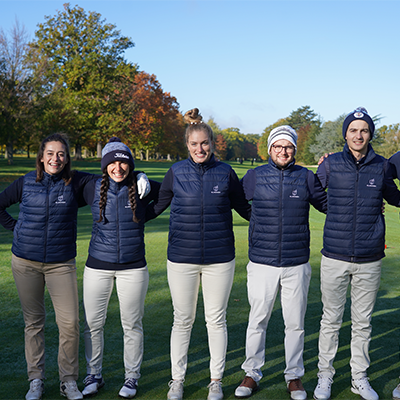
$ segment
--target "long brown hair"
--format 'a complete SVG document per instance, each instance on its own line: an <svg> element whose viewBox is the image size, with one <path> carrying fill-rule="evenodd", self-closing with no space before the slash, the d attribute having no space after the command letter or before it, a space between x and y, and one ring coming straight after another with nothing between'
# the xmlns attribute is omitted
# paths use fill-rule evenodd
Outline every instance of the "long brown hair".
<svg viewBox="0 0 400 400"><path fill-rule="evenodd" d="M43 139L40 145L38 153L36 159L36 182L43 180L44 165L42 161L41 161L44 155L45 148L47 143L52 142L59 142L63 144L65 148L66 156L68 161L63 170L62 171L62 178L67 186L70 183L73 176L73 172L71 169L71 162L70 151L69 147L68 138L65 134L61 133L55 133L50 135Z"/></svg>
<svg viewBox="0 0 400 400"><path fill-rule="evenodd" d="M136 207L137 209L136 194L137 191L136 186L136 179L133 171L131 168L127 177L128 195L129 201L133 214L133 218L132 218L135 223L140 223L136 216ZM101 222L105 216L105 210L107 201L107 197L109 186L109 182L110 178L107 172L107 168L104 168L103 171L102 179L100 187L100 198L99 202L100 216L99 220L96 222Z"/></svg>

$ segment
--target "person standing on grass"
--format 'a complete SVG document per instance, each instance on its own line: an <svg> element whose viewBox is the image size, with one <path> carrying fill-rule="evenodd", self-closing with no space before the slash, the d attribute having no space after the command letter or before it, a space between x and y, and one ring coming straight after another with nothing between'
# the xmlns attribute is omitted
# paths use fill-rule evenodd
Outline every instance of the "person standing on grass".
<svg viewBox="0 0 400 400"><path fill-rule="evenodd" d="M235 391L235 398L249 398L259 387L259 382L263 376L261 369L265 361L265 353L266 331L278 291L281 292L282 311L285 324L285 356L286 360L285 379L292 400L305 400L308 396L302 385L301 379L305 372L303 359L304 337L304 321L307 305L307 297L311 274L311 267L309 261L310 249L309 206L310 202L318 211L326 212L326 193L313 172L295 164L295 157L297 146L297 132L289 126L285 125L273 129L268 138L268 150L270 157L268 164L249 170L242 180L247 201L252 201L252 209L249 230L249 257L247 281L249 303L251 307L246 339L246 359L241 367L247 375Z"/></svg>
<svg viewBox="0 0 400 400"><path fill-rule="evenodd" d="M124 333L124 351L125 381L119 393L120 398L133 398L137 391L137 382L140 377L140 368L143 357L143 333L142 320L144 312L144 303L149 281L149 276L145 255L144 234L145 212L147 204L157 198L160 184L150 180L151 189L150 194L143 199L138 196L134 161L130 149L117 138L113 136L102 150L101 168L103 172L102 178L91 182L84 188L84 198L91 207L93 216L93 229L83 279L83 289L85 320L85 354L87 362L87 375L84 381L85 387L82 393L86 396L96 394L103 385L102 366L104 343L103 330L106 319L108 305L115 279L120 307L121 321Z"/></svg>
<svg viewBox="0 0 400 400"><path fill-rule="evenodd" d="M380 397L373 389L368 381L367 370L370 364L369 347L371 336L371 318L379 287L382 260L384 256L385 234L385 223L382 208L383 199L393 206L400 207L400 193L393 181L388 161L374 152L370 142L374 134L375 124L364 108L358 108L346 116L342 128L343 136L346 142L343 151L328 156L318 167L317 174L324 188L328 188L328 208L324 231L321 267L321 288L323 308L319 338L318 383L314 392L314 400L326 400L331 398L331 388L335 371L333 364L337 352L339 332L342 322L348 286L351 282L351 310L352 328L350 365L352 374L351 391L366 400L376 400Z"/></svg>
<svg viewBox="0 0 400 400"><path fill-rule="evenodd" d="M46 286L54 307L59 334L59 343L58 360L60 382L60 394L71 400L84 398L77 386L79 360L78 356L79 342L79 307L75 259L76 253L77 215L78 207L86 205L83 196L83 188L98 176L78 171L72 171L68 140L64 134L56 133L47 137L41 142L36 160L36 171L32 171L16 180L0 194L0 224L14 233L12 248L12 270L21 303L25 325L25 355L30 389L25 396L26 400L40 400L44 391L45 367L45 348L44 337L45 315L44 292ZM11 217L5 209L18 202L20 210L18 220ZM141 187L144 193L144 182Z"/></svg>
<svg viewBox="0 0 400 400"><path fill-rule="evenodd" d="M246 200L237 175L229 165L216 160L214 153L215 140L213 132L209 125L204 123L197 108L187 112L183 118L188 124L185 135L185 140L189 154L189 158L173 165L166 174L161 186L158 201L154 208L155 215L159 215L171 204L167 267L168 279L174 310L174 320L171 336L171 352L172 378L168 395L168 400L180 400L183 396L183 384L187 369L187 357L192 327L195 319L198 294L200 282L202 286L209 347L211 380L209 386L208 400L219 400L223 398L222 384L227 346L226 310L233 281L235 266L235 256L232 211L232 207L245 219L249 220L251 207Z"/></svg>
<svg viewBox="0 0 400 400"><path fill-rule="evenodd" d="M57 133L47 137L41 142L36 161L36 171L32 171L16 180L0 194L0 224L15 233L12 246L12 270L21 303L25 325L25 353L30 388L26 395L26 400L40 400L44 391L45 365L45 348L44 337L45 315L44 293L46 285L52 301L59 331L59 343L58 360L60 384L60 394L71 400L84 398L77 386L79 359L78 355L79 341L79 308L75 259L76 251L77 211L82 202L81 196L84 185L92 179L92 175L71 171L71 162L67 137ZM18 220L13 219L5 209L18 202L20 209Z"/></svg>

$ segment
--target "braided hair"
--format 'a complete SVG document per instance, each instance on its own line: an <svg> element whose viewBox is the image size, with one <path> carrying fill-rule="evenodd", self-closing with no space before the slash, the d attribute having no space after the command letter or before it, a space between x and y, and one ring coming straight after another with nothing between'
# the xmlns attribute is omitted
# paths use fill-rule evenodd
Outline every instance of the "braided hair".
<svg viewBox="0 0 400 400"><path fill-rule="evenodd" d="M136 216L136 210L137 206L136 195L137 190L136 179L134 175L133 170L130 169L129 173L127 177L128 195L130 206L132 210L133 214L133 218L132 218L135 223L139 223L139 219ZM109 187L109 176L107 172L107 168L104 168L100 188L100 198L99 202L100 216L99 220L96 222L101 222L105 216L105 211L107 200L107 195Z"/></svg>

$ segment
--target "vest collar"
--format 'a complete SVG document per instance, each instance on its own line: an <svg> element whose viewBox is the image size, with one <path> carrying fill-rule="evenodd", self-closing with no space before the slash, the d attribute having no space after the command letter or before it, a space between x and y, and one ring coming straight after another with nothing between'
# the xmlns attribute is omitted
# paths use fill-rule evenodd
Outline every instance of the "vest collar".
<svg viewBox="0 0 400 400"><path fill-rule="evenodd" d="M215 165L216 162L214 154L212 154L209 161L202 163L195 163L191 157L188 158L189 162L196 170L201 171L205 171L211 168Z"/></svg>
<svg viewBox="0 0 400 400"><path fill-rule="evenodd" d="M268 163L273 167L279 170L283 171L291 169L294 165L295 163L295 159L293 159L293 161L288 164L285 168L281 168L276 165L273 161L271 157L270 156Z"/></svg>
<svg viewBox="0 0 400 400"><path fill-rule="evenodd" d="M376 156L376 154L373 149L370 143L368 145L367 154L363 158L358 161L355 158L351 152L349 148L347 142L344 146L343 153L346 159L351 162L355 164L366 164L373 160Z"/></svg>

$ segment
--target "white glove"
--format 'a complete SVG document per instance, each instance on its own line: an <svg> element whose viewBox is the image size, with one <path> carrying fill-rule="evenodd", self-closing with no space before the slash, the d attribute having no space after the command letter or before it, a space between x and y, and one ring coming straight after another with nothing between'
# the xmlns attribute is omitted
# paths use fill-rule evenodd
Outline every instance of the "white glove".
<svg viewBox="0 0 400 400"><path fill-rule="evenodd" d="M137 184L138 192L140 199L142 199L148 195L150 193L151 189L150 183L146 174L142 173L139 173L137 176Z"/></svg>

